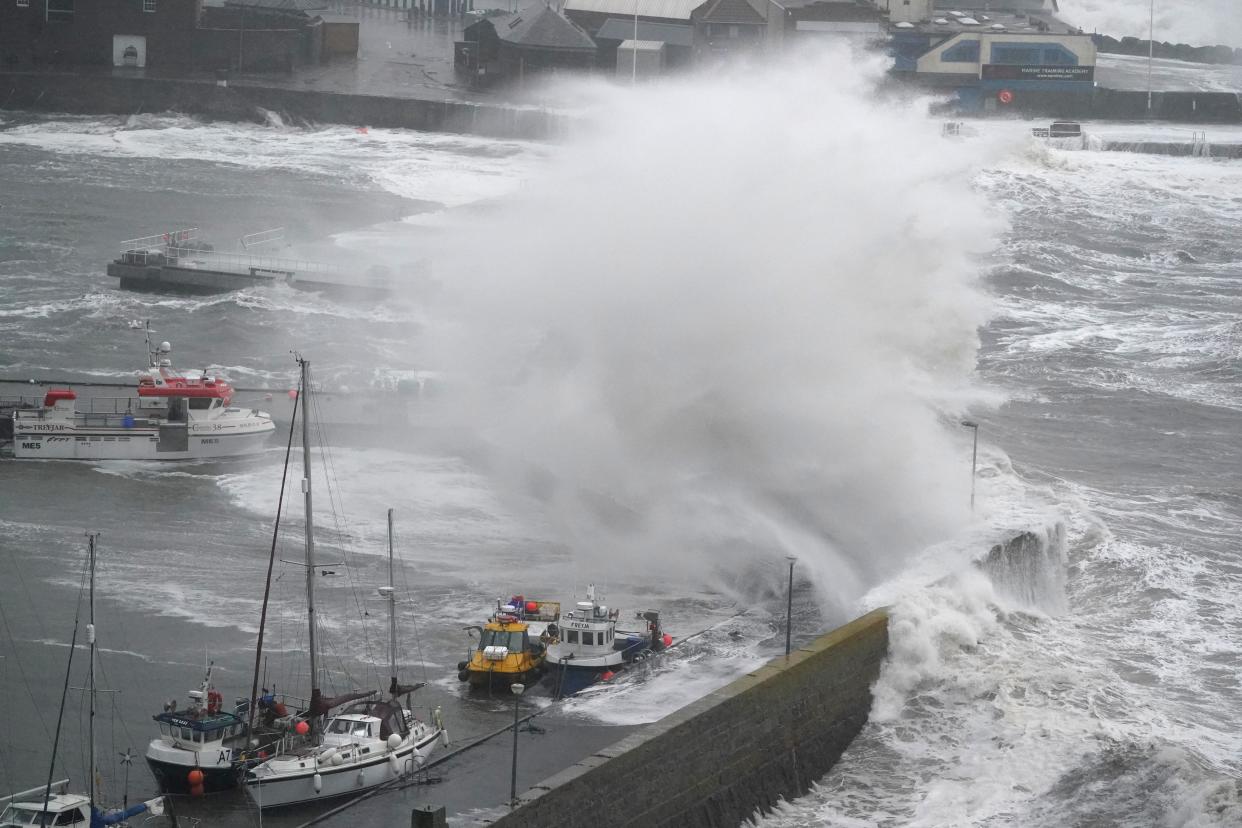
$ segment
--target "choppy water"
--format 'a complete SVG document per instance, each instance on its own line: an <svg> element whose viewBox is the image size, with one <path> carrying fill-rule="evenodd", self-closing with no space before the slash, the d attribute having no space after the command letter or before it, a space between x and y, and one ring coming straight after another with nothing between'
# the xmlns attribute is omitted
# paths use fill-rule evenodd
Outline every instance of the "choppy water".
<svg viewBox="0 0 1242 828"><path fill-rule="evenodd" d="M360 435L333 423L331 452L321 452L320 523L322 554L354 565L323 584L324 625L342 687L385 673L372 587L383 575L383 510L397 507L407 622L418 622L406 661L426 661L427 704L441 704L457 733L486 731L504 708L460 698L452 667L489 600L514 590L565 600L597 578L618 607L658 606L675 634L718 624L717 632L649 673L565 705L565 720L603 726L648 722L762 661L780 645L783 554L797 551L804 574L796 622L809 630L883 603L894 606L893 648L865 734L813 793L760 822L772 826L1228 826L1242 823L1239 776L1239 480L1242 164L1046 149L1015 126L980 126L976 138L947 143L916 114L875 112L851 86L828 103L858 110L843 122L808 112L796 88L780 99L761 83L650 94L671 125L625 132L635 102L619 101L616 146L591 135L566 148L397 132L209 125L170 115L118 120L0 114L0 376L127 377L144 355L130 320L147 318L189 363L208 362L242 384L290 385L292 347L309 353L325 386L361 389L428 371L465 386L492 370L514 377L427 429ZM80 576L83 529L102 530L100 627L118 707L108 749L145 745L147 715L194 684L206 651L228 693L245 694L281 452L275 445L264 457L230 464L0 464L4 694L13 701L0 720L0 788L40 781ZM119 239L161 231L170 220L224 239L283 223L302 247L394 266L431 255L443 285L374 307L277 289L193 300L119 293L101 271ZM296 687L302 630L296 568L282 568L269 676ZM973 563L995 539L1027 527L1046 540L1025 569ZM982 421L978 508L969 514L969 434L955 424L965 414ZM736 135L714 117L726 100L765 114ZM66 769L81 776L80 729L72 723ZM533 329L545 335L525 367L514 365ZM693 190L722 157L736 172ZM871 124L866 140L841 132L840 123ZM687 150L652 160L679 133ZM254 823L241 807L220 818L229 825ZM742 162L763 141L763 164ZM693 156L714 139L721 156ZM294 534L280 556L299 555Z"/></svg>

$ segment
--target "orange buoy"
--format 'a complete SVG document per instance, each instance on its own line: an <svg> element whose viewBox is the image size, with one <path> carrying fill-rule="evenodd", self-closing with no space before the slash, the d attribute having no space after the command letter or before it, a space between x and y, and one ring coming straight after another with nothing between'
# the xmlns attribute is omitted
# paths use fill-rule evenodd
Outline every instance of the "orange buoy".
<svg viewBox="0 0 1242 828"><path fill-rule="evenodd" d="M673 637L669 634L665 633L662 638L663 643L665 647L671 646L673 642Z"/></svg>
<svg viewBox="0 0 1242 828"><path fill-rule="evenodd" d="M300 735L306 735L310 730L309 724L305 721L299 721L295 727L295 731Z"/></svg>
<svg viewBox="0 0 1242 828"><path fill-rule="evenodd" d="M614 677L615 673L611 671L605 671L601 676L601 681L607 681Z"/></svg>
<svg viewBox="0 0 1242 828"><path fill-rule="evenodd" d="M191 787L201 787L204 781L205 776L202 770L195 768L190 771L187 775L187 780Z"/></svg>
<svg viewBox="0 0 1242 828"><path fill-rule="evenodd" d="M298 393L296 389L290 389L288 392L288 397L292 400L296 400L298 396Z"/></svg>
<svg viewBox="0 0 1242 828"><path fill-rule="evenodd" d="M537 602L533 601L527 601L525 607L526 613L535 613L539 611L539 606Z"/></svg>

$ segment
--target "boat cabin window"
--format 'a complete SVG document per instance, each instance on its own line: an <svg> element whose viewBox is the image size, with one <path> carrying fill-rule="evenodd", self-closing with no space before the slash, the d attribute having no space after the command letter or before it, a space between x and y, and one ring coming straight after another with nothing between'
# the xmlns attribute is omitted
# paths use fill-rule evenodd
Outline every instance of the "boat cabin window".
<svg viewBox="0 0 1242 828"><path fill-rule="evenodd" d="M213 403L219 402L213 398L201 397L193 397L188 400L190 410L207 410L213 407Z"/></svg>
<svg viewBox="0 0 1242 828"><path fill-rule="evenodd" d="M578 631L574 630L567 630L566 633L566 642L569 644L578 644Z"/></svg>
<svg viewBox="0 0 1242 828"><path fill-rule="evenodd" d="M55 819L54 825L60 826L77 824L84 821L81 812L77 808L60 814Z"/></svg>
<svg viewBox="0 0 1242 828"><path fill-rule="evenodd" d="M582 643L585 645L595 645L594 633L592 632L584 631L582 634Z"/></svg>
<svg viewBox="0 0 1242 828"><path fill-rule="evenodd" d="M188 741L192 740L191 730L188 728L180 728L180 736L182 740Z"/></svg>
<svg viewBox="0 0 1242 828"><path fill-rule="evenodd" d="M489 646L498 646L505 647L514 652L524 649L524 633L518 631L484 630L480 638L479 650Z"/></svg>
<svg viewBox="0 0 1242 828"><path fill-rule="evenodd" d="M335 719L328 728L330 733L345 735L369 737L371 735L369 722L359 722L341 719Z"/></svg>

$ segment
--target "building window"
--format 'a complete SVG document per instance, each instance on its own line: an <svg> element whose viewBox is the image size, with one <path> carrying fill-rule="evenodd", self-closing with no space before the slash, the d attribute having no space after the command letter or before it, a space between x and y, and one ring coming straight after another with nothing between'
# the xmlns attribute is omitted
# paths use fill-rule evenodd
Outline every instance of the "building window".
<svg viewBox="0 0 1242 828"><path fill-rule="evenodd" d="M152 13L156 12L156 0L143 0L143 11L147 13Z"/></svg>
<svg viewBox="0 0 1242 828"><path fill-rule="evenodd" d="M993 64L1020 65L1056 65L1073 66L1078 65L1078 58L1073 52L1060 43L1046 43L1016 44L993 44L991 54Z"/></svg>
<svg viewBox="0 0 1242 828"><path fill-rule="evenodd" d="M980 42L976 40L964 40L957 43L943 52L941 58L942 62L957 62L978 63L980 55Z"/></svg>
<svg viewBox="0 0 1242 828"><path fill-rule="evenodd" d="M71 22L74 18L74 0L46 0L46 20L51 21Z"/></svg>
<svg viewBox="0 0 1242 828"><path fill-rule="evenodd" d="M29 7L30 3L30 0L16 0L17 7Z"/></svg>

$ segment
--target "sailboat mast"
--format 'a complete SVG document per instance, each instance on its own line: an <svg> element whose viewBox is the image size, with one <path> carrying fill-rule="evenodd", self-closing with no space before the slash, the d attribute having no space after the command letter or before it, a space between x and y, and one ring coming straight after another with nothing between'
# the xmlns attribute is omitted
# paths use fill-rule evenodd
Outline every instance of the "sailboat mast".
<svg viewBox="0 0 1242 828"><path fill-rule="evenodd" d="M88 783L91 812L95 811L95 800L96 760L94 739L96 707L96 687L95 664L96 638L94 620L94 608L96 557L96 542L97 534L91 532L88 536L89 556L89 613L87 629L87 636L89 647L89 733L88 737L89 747L90 766Z"/></svg>
<svg viewBox="0 0 1242 828"><path fill-rule="evenodd" d="M316 636L316 621L314 601L314 583L315 575L311 475L310 434L310 411L307 403L310 394L309 361L299 358L301 369L301 391L299 398L302 410L302 428L304 473L302 488L304 493L305 527L306 584L309 632L308 637L310 664L311 703L309 720L312 742L317 739L319 730L317 708L320 698Z"/></svg>
<svg viewBox="0 0 1242 828"><path fill-rule="evenodd" d="M387 513L388 525L388 544L389 604L389 638L390 672L391 678L390 691L395 695L397 688L397 650L395 605L396 601L394 577L393 530L393 509L389 508Z"/></svg>

